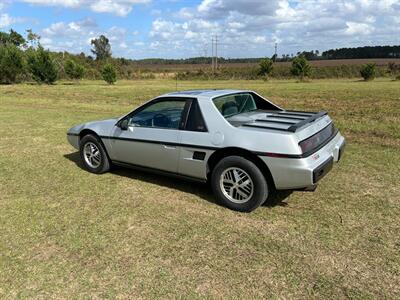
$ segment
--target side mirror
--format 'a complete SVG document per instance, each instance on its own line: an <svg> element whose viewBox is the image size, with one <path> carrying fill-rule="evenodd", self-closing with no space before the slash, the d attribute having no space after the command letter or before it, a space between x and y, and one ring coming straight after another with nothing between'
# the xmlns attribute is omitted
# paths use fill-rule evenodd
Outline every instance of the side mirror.
<svg viewBox="0 0 400 300"><path fill-rule="evenodd" d="M119 124L119 128L120 126L121 130L127 130L128 128L128 119L126 119L122 120Z"/></svg>

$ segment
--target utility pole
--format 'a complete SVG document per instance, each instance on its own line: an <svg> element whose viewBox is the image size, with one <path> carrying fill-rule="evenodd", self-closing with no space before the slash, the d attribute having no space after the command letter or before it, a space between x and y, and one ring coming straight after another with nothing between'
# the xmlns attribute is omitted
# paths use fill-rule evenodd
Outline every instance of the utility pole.
<svg viewBox="0 0 400 300"><path fill-rule="evenodd" d="M218 49L217 51L218 47L218 37L216 34L215 39L215 66L217 70L218 68Z"/></svg>
<svg viewBox="0 0 400 300"><path fill-rule="evenodd" d="M218 36L216 35L214 36L212 36L212 67L213 73L217 68L218 70Z"/></svg>
<svg viewBox="0 0 400 300"><path fill-rule="evenodd" d="M212 70L214 71L215 68L214 63L214 37L212 37L212 56L211 54L212 62Z"/></svg>
<svg viewBox="0 0 400 300"><path fill-rule="evenodd" d="M274 62L276 62L277 56L277 43L275 43L275 51L274 58Z"/></svg>

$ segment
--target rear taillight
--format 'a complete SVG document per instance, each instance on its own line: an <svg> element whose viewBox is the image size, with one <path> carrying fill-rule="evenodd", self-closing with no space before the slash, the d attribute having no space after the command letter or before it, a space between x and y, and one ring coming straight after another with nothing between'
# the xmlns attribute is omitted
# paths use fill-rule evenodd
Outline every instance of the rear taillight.
<svg viewBox="0 0 400 300"><path fill-rule="evenodd" d="M329 125L317 133L306 139L300 142L299 145L301 149L303 154L311 152L316 149L334 135L337 130L336 129L333 123L330 123Z"/></svg>

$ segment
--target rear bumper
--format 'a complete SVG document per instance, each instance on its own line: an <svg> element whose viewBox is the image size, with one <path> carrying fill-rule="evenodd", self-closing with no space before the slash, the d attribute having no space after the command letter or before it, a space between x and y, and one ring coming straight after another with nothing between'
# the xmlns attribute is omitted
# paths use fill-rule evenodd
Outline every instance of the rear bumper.
<svg viewBox="0 0 400 300"><path fill-rule="evenodd" d="M338 162L341 158L343 154L345 144L345 140L342 135L338 132L334 138L329 143L319 150L306 158L280 158L264 156L259 156L266 164L270 170L276 187L278 189L295 189L312 188L332 169L334 162Z"/></svg>

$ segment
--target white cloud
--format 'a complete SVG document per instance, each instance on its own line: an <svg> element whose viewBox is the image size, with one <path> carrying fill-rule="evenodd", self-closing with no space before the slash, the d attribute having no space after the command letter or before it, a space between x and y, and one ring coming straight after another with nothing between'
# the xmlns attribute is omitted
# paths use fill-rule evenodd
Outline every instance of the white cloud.
<svg viewBox="0 0 400 300"><path fill-rule="evenodd" d="M9 27L14 24L27 22L28 19L23 17L13 17L11 16L7 13L1 13L0 16L0 29ZM31 23L35 22L35 20L30 20Z"/></svg>
<svg viewBox="0 0 400 300"><path fill-rule="evenodd" d="M278 7L278 0L245 0L203 0L201 4L197 7L197 11L205 16L214 18L218 19L224 16L224 13L229 12L238 12L242 14L249 15L273 15Z"/></svg>
<svg viewBox="0 0 400 300"><path fill-rule="evenodd" d="M194 32L189 30L189 31L186 32L184 36L185 39L193 39L197 38L198 34Z"/></svg>
<svg viewBox="0 0 400 300"><path fill-rule="evenodd" d="M43 29L40 33L42 37L41 42L45 47L55 51L69 51L73 53L85 52L90 54L91 44L91 40L103 34L108 37L112 48L113 55L118 56L124 56L125 52L129 50L129 43L127 31L125 28L114 26L105 31L99 29L96 23L93 19L87 18L86 19L70 22L69 23L61 22L53 23L48 27Z"/></svg>
<svg viewBox="0 0 400 300"><path fill-rule="evenodd" d="M6 13L4 13L0 15L0 28L3 28L8 27L17 21Z"/></svg>
<svg viewBox="0 0 400 300"><path fill-rule="evenodd" d="M150 35L154 39L160 42L159 49L168 49L171 37L177 40L186 39L193 42L187 45L188 53L194 49L204 47L207 42L210 48L212 34L218 34L221 42L221 52L227 56L272 55L275 41L279 43L279 48L287 53L315 49L324 50L328 48L360 46L365 44L378 43L400 43L400 36L392 29L399 24L400 6L400 0L305 0L301 1L277 0L203 0L198 6L181 8L177 13L174 19L158 19L154 22ZM198 26L205 23L208 26Z"/></svg>
<svg viewBox="0 0 400 300"><path fill-rule="evenodd" d="M348 35L352 36L359 35L367 35L373 32L373 27L368 24L362 23L351 22L347 22L347 24L348 28L345 30L345 34Z"/></svg>
<svg viewBox="0 0 400 300"><path fill-rule="evenodd" d="M318 49L322 51L330 48L349 47L376 44L400 44L400 37L398 30L400 23L400 0L203 0L195 5L192 1L179 1L187 6L176 10L159 8L161 1L143 0L19 0L37 5L47 5L74 8L84 8L101 13L106 12L125 17L136 5L154 2L148 10L152 18L151 28L147 33L142 29L140 33L132 28L112 27L106 30L101 30L92 19L69 22L57 22L42 30L42 43L46 40L46 44L55 49L71 47L65 50L76 52L84 51L89 52L91 39L104 33L110 40L114 56L145 57L185 57L211 54L211 36L219 35L219 54L228 57L263 56L273 54L275 42L279 43L278 54L296 53L298 51ZM15 20L3 12L0 16L0 25L9 24Z"/></svg>
<svg viewBox="0 0 400 300"><path fill-rule="evenodd" d="M82 20L74 22L65 23L63 22L59 22L51 24L48 28L43 29L44 36L53 36L62 37L66 36L71 37L78 37L84 34L90 33L90 29L97 27L96 23L93 19L87 18Z"/></svg>
<svg viewBox="0 0 400 300"><path fill-rule="evenodd" d="M256 36L254 40L254 42L258 44L262 44L267 42L267 40L265 36Z"/></svg>
<svg viewBox="0 0 400 300"><path fill-rule="evenodd" d="M110 13L115 14L119 16L125 16L129 14L132 10L133 6L139 4L146 4L151 2L151 0L100 0L96 1L88 0L21 0L24 2L32 4L48 6L60 6L70 8L84 8L82 7L90 8L92 11L100 13Z"/></svg>

